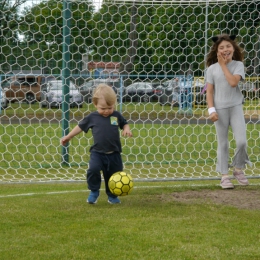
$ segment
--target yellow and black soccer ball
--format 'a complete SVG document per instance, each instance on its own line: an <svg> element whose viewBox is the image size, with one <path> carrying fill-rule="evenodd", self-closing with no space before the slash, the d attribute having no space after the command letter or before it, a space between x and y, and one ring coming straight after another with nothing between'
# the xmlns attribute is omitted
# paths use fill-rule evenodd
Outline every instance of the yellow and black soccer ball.
<svg viewBox="0 0 260 260"><path fill-rule="evenodd" d="M117 196L123 196L127 195L132 191L133 187L133 180L129 173L121 172L115 172L110 178L108 184L109 188L111 192L112 193Z"/></svg>

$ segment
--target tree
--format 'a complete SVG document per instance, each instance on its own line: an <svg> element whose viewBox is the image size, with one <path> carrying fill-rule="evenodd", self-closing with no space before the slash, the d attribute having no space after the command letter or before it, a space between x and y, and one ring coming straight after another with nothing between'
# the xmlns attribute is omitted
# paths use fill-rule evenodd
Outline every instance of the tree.
<svg viewBox="0 0 260 260"><path fill-rule="evenodd" d="M18 0L14 2L10 0L0 0L0 45L1 49L0 54L0 74L4 74L5 71L10 71L11 69L10 64L14 64L16 58L13 53L18 50L19 46L19 42L18 31L19 20L18 9L26 0ZM7 58L6 54L9 54Z"/></svg>
<svg viewBox="0 0 260 260"><path fill-rule="evenodd" d="M20 30L24 37L24 41L28 43L28 48L23 49L27 54L30 53L29 65L32 67L41 67L45 73L57 74L61 74L62 62L63 24L63 6L62 1L57 1L52 0L42 2L30 8L26 8L21 17ZM70 2L71 17L70 20L71 43L69 47L71 55L71 64L72 73L78 73L79 70L82 63L82 55L85 51L86 46L92 45L92 41L90 37L90 31L93 26L92 18L94 10L94 7L91 1L86 1L82 2Z"/></svg>
<svg viewBox="0 0 260 260"><path fill-rule="evenodd" d="M255 28L259 27L259 2L247 3L212 3L208 5L202 2L196 5L175 4L143 5L139 2L127 3L121 5L109 0L103 2L101 9L95 12L92 1L70 2L71 16L70 20L71 40L70 48L71 58L71 72L76 75L81 69L83 56L91 49L92 61L121 62L121 74L142 75L147 75L152 78L156 76L160 77L169 76L191 72L195 76L202 76L205 69L205 57L211 44L210 38L214 35L225 32L231 32L239 35L247 51L246 64L251 63L258 52L257 47L258 38ZM7 29L5 33L10 35L11 44L4 44L10 65L11 60L15 60L16 65L36 69L42 68L47 73L60 74L62 66L63 22L63 1L48 0L25 9L20 18L19 24L14 22L14 31L17 35L18 31L24 36L23 42ZM16 42L17 48L11 48L13 42Z"/></svg>

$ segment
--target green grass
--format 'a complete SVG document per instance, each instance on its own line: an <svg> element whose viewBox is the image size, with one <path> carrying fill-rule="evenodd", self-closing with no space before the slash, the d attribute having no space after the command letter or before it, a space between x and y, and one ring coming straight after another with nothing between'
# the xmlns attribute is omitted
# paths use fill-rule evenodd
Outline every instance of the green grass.
<svg viewBox="0 0 260 260"><path fill-rule="evenodd" d="M122 153L125 169L131 171L134 178L173 178L192 177L199 177L208 176L215 163L217 144L215 134L215 128L213 124L192 124L182 123L181 119L178 124L172 124L170 120L176 118L177 107L172 110L169 105L163 107L156 103L140 104L124 104L123 110L132 118L134 113L145 118L144 112L148 117L167 118L166 123L140 123L130 124L133 134L133 138L122 138L123 152ZM65 167L62 163L62 149L60 145L60 139L62 135L61 124L45 121L60 116L61 110L40 109L37 103L30 106L26 104L12 104L10 108L6 110L1 120L14 117L22 119L35 118L46 119L40 123L32 120L29 124L4 123L0 129L1 142L0 151L0 165L2 178L11 180L15 174L18 180L25 181L30 179L53 180L60 180L66 171L66 179L80 180L85 179L85 172L89 158L89 148L92 143L91 133L78 135L69 144L69 167ZM259 157L260 151L257 142L259 138L260 125L247 123L248 151L251 160L259 169ZM94 109L92 105L84 104L83 110L72 109L71 112L77 120ZM230 149L230 156L234 156L235 144L233 139ZM76 125L76 121L70 124L70 130ZM151 117L150 113L156 114ZM229 137L232 139L232 132Z"/></svg>
<svg viewBox="0 0 260 260"><path fill-rule="evenodd" d="M123 152L123 158L126 168L133 169L137 174L147 175L146 169L152 173L154 167L154 174L163 178L166 170L158 174L158 167L162 166L169 171L168 177L180 174L180 178L187 166L193 167L197 167L198 176L201 175L201 167L213 165L216 155L216 149L217 145L215 135L215 129L213 125L207 125L201 124L197 125L159 124L136 124L131 126L134 138L122 138ZM59 124L46 124L36 125L32 124L28 126L12 124L0 129L1 140L2 144L0 148L0 167L11 172L9 168L20 169L21 176L30 169L30 175L38 175L45 174L45 177L58 178L63 174L58 172L63 168L61 164L61 148L60 144L61 130ZM89 148L92 142L91 132L86 135L81 134L73 139L70 144L69 149L70 166L76 168L82 167L80 174L84 174L89 158ZM256 143L260 129L260 124L248 124L248 136L249 152L251 161L255 163L259 163L259 147ZM235 144L233 140L231 143L231 157L235 151ZM205 174L207 174L207 168L204 168ZM178 174L175 168L178 167ZM75 124L71 124L72 129ZM232 138L232 132L229 137Z"/></svg>
<svg viewBox="0 0 260 260"><path fill-rule="evenodd" d="M134 260L138 259L149 260L208 260L212 259L247 260L260 260L259 233L260 229L259 222L260 210L240 209L232 206L218 204L204 200L195 200L191 202L180 202L171 196L172 192L195 191L215 191L219 189L215 181L194 183L188 182L140 183L136 181L134 191L129 195L121 198L122 203L118 205L111 205L107 203L107 199L103 189L97 205L89 205L85 201L88 194L85 183L35 184L11 184L1 185L0 196L1 217L0 222L0 259L25 260L31 259L38 260L98 260L108 260L121 259ZM236 188L242 195L244 191L259 191L259 182L257 186L240 187Z"/></svg>
<svg viewBox="0 0 260 260"><path fill-rule="evenodd" d="M123 103L122 105L118 104L117 110L122 112L127 118L131 117L135 118L135 117L139 118L143 116L147 118L154 118L152 117L161 118L175 117L179 107L172 107L168 105L162 106L158 103L154 102L152 103ZM41 109L39 103L30 104L20 103L11 103L7 109L2 111L1 118L10 118L14 117L21 118L27 118L31 119L36 118L44 118L49 119L53 118L62 119L62 113L61 109ZM70 108L70 117L81 118L85 115L95 110L93 104L84 103L82 108ZM244 106L244 110L259 110L260 108L259 100L246 100ZM207 116L207 110L205 105L201 106L197 105L193 106L193 110L195 118L203 116Z"/></svg>

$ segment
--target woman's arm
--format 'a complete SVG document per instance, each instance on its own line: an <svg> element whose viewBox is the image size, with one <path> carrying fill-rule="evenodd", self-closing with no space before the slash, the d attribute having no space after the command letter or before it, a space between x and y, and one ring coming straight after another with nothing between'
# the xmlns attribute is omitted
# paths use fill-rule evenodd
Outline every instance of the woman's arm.
<svg viewBox="0 0 260 260"><path fill-rule="evenodd" d="M208 108L214 107L214 102L213 98L214 90L214 86L212 84L208 83L207 84L206 99L208 106Z"/></svg>
<svg viewBox="0 0 260 260"><path fill-rule="evenodd" d="M213 96L214 92L214 88L213 84L207 83L207 89L206 98L208 106L209 116L210 119L214 122L218 120L218 115L215 109L214 104L214 100Z"/></svg>

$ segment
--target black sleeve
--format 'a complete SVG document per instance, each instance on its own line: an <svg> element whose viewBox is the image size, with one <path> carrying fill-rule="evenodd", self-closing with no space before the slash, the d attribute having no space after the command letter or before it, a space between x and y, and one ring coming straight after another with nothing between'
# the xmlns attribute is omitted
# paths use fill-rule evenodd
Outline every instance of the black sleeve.
<svg viewBox="0 0 260 260"><path fill-rule="evenodd" d="M81 120L78 124L78 125L82 131L84 131L86 134L91 127L90 120L90 115L89 115L87 116Z"/></svg>
<svg viewBox="0 0 260 260"><path fill-rule="evenodd" d="M119 125L120 129L123 129L124 125L128 124L127 120L119 113Z"/></svg>

